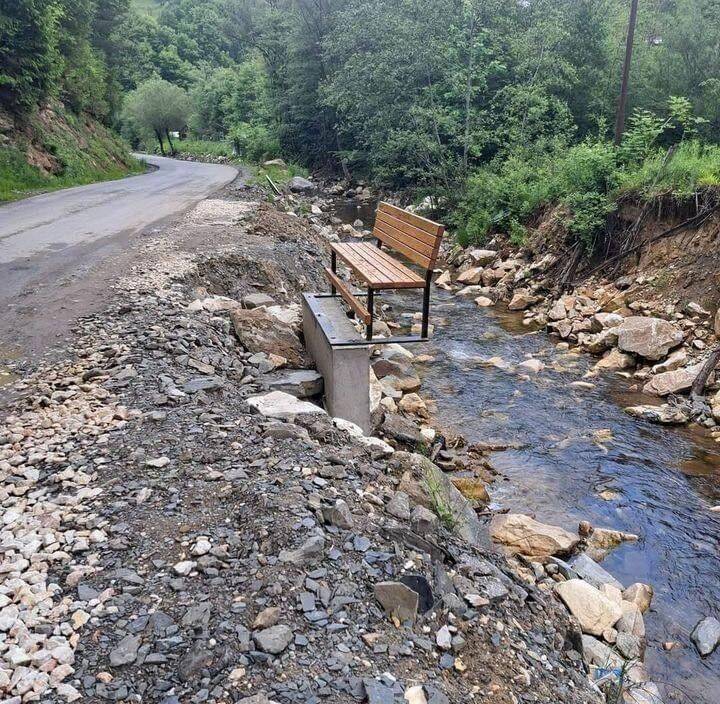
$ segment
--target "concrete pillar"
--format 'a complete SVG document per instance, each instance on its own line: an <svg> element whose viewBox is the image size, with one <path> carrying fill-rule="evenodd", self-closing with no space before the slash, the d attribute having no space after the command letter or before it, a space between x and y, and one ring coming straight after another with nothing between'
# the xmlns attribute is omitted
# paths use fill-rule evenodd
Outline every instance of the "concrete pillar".
<svg viewBox="0 0 720 704"><path fill-rule="evenodd" d="M312 294L303 294L303 332L307 349L324 381L324 397L326 409L331 416L343 418L356 424L367 433L371 432L369 388L370 360L370 347L365 345L333 347L333 341L362 339L348 318L339 299Z"/></svg>

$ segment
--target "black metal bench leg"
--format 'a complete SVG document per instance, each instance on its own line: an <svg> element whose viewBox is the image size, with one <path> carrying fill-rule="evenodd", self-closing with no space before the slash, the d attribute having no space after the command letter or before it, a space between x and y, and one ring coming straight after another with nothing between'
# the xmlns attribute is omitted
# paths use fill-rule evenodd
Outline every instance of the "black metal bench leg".
<svg viewBox="0 0 720 704"><path fill-rule="evenodd" d="M429 327L429 317L430 295L433 271L429 270L426 275L426 284L424 289L423 300L422 321L421 336L424 338L428 337Z"/></svg>
<svg viewBox="0 0 720 704"><path fill-rule="evenodd" d="M367 295L367 303L368 311L370 315L370 321L366 328L366 340L371 340L373 336L373 328L374 306L374 291L372 288L368 288Z"/></svg>
<svg viewBox="0 0 720 704"><path fill-rule="evenodd" d="M335 251L331 251L331 269L333 273L336 273L337 267L337 256ZM336 289L331 283L331 294L334 295L336 294Z"/></svg>

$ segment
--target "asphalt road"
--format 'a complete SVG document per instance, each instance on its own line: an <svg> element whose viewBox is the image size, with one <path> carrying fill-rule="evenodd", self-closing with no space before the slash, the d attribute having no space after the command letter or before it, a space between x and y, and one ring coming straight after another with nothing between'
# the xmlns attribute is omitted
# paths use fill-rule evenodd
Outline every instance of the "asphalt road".
<svg viewBox="0 0 720 704"><path fill-rule="evenodd" d="M238 177L237 169L227 166L187 162L151 156L138 155L159 169L152 172L123 179L67 189L0 206L0 361L10 348L21 353L42 349L48 336L59 337L71 320L91 309L102 298L103 282L139 255L130 253L131 245L144 232L181 213Z"/></svg>

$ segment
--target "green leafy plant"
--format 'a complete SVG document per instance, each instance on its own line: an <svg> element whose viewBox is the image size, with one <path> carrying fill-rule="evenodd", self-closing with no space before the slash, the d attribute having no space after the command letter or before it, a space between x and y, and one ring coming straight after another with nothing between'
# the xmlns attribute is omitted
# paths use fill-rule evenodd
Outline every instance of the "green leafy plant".
<svg viewBox="0 0 720 704"><path fill-rule="evenodd" d="M430 475L426 475L424 482L424 486L428 494L431 504L433 510L438 517L442 525L447 529L451 531L457 527L458 523L458 519L455 514L452 507L446 499L440 483Z"/></svg>

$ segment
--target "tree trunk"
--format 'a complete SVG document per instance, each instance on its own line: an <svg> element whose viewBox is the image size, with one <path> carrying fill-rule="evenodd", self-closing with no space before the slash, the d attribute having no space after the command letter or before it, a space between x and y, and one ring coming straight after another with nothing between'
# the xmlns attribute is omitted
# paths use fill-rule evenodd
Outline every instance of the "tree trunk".
<svg viewBox="0 0 720 704"><path fill-rule="evenodd" d="M691 396L700 396L703 392L708 379L710 375L717 366L720 361L720 344L711 354L706 361L692 385L691 390Z"/></svg>
<svg viewBox="0 0 720 704"><path fill-rule="evenodd" d="M463 167L465 172L467 172L470 135L470 120L472 87L472 81L474 66L474 52L473 52L477 18L473 16L470 23L468 41L468 56L465 95L465 118L464 133L463 156Z"/></svg>
<svg viewBox="0 0 720 704"><path fill-rule="evenodd" d="M171 139L169 130L166 129L165 132L170 148L170 152L173 157L176 153L176 151L173 144Z"/></svg>
<svg viewBox="0 0 720 704"><path fill-rule="evenodd" d="M155 133L159 143L160 149L162 155L165 156L164 141L163 143L162 134L159 130L156 130Z"/></svg>

